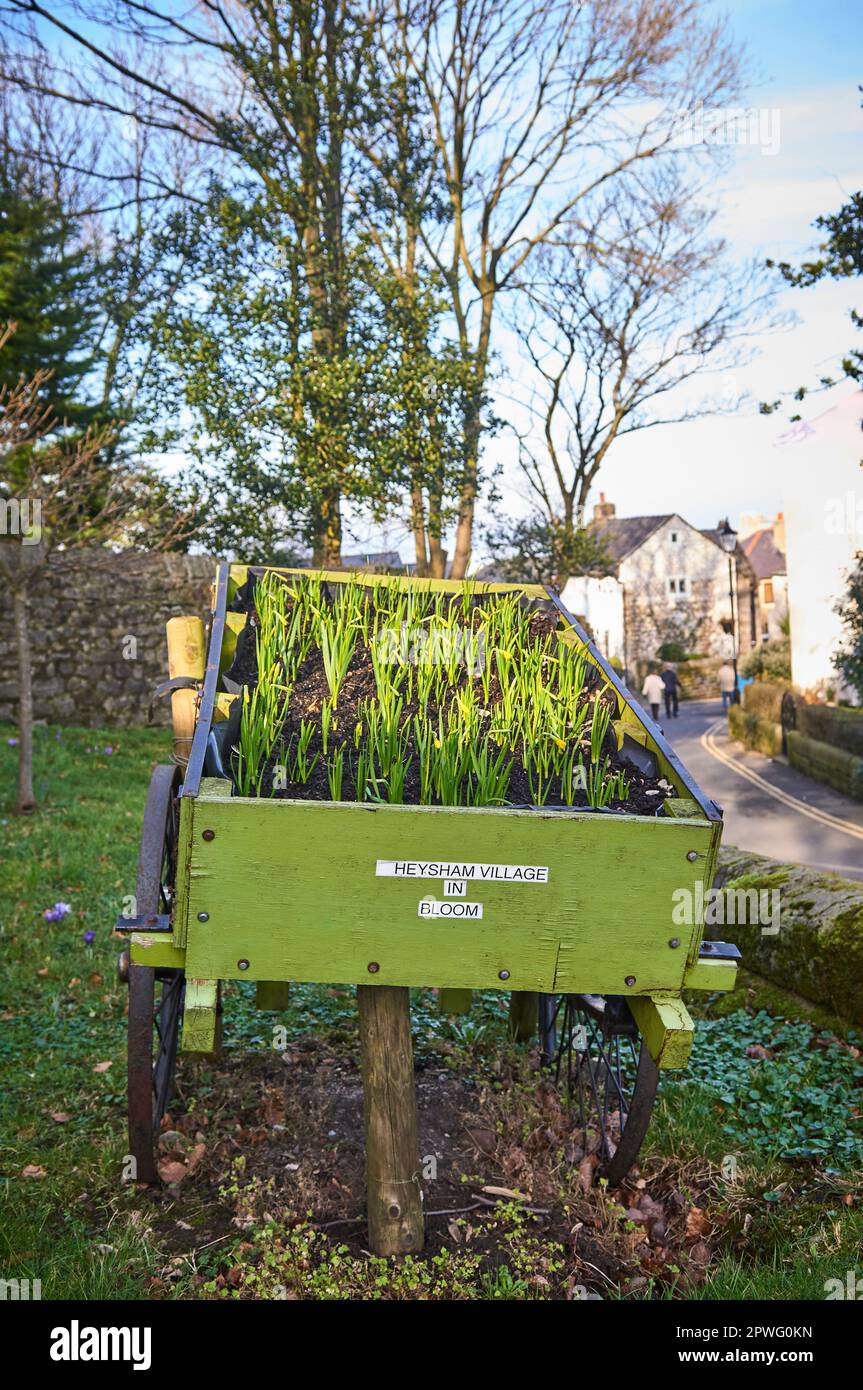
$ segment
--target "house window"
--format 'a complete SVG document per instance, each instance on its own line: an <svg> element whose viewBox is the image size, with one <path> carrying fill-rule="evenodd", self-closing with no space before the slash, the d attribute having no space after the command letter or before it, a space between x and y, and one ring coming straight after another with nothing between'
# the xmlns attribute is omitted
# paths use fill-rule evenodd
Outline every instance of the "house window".
<svg viewBox="0 0 863 1390"><path fill-rule="evenodd" d="M773 604L774 600L773 584L771 580L765 580L763 586L763 602L766 604Z"/></svg>
<svg viewBox="0 0 863 1390"><path fill-rule="evenodd" d="M678 532L672 531L670 534L670 539L672 544L676 544L678 540Z"/></svg>
<svg viewBox="0 0 863 1390"><path fill-rule="evenodd" d="M685 595L688 590L687 578L682 577L670 578L668 582L670 594L679 595Z"/></svg>

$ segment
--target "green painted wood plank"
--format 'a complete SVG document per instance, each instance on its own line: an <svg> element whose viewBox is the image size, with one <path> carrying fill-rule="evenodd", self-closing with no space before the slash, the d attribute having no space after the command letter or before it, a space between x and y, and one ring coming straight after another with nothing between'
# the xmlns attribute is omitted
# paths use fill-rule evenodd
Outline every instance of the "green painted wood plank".
<svg viewBox="0 0 863 1390"><path fill-rule="evenodd" d="M629 998L629 1006L650 1053L659 1069L678 1069L686 1066L691 1051L694 1035L694 1023L681 999L654 997Z"/></svg>
<svg viewBox="0 0 863 1390"><path fill-rule="evenodd" d="M214 1052L216 1042L218 1015L218 981L214 979L187 979L181 1045L183 1051L207 1054Z"/></svg>
<svg viewBox="0 0 863 1390"><path fill-rule="evenodd" d="M700 959L687 968L684 978L684 988L710 992L719 991L723 992L732 990L735 986L738 966L737 961Z"/></svg>
<svg viewBox="0 0 863 1390"><path fill-rule="evenodd" d="M693 928L670 927L674 893L703 879L712 827L661 819L578 813L400 806L373 807L344 803L253 800L224 797L224 784L207 783L196 801L190 858L187 969L197 977L629 994L681 989L687 950L668 947L673 935L687 948ZM440 879L375 876L377 860L547 867L548 882L468 881L465 903L482 903L482 918L420 917L420 899L445 900ZM203 840L204 827L214 832L212 840Z"/></svg>
<svg viewBox="0 0 863 1390"><path fill-rule="evenodd" d="M183 969L185 964L185 951L176 942L173 936L159 933L134 932L130 938L130 955L133 963L160 969L168 968L175 969Z"/></svg>

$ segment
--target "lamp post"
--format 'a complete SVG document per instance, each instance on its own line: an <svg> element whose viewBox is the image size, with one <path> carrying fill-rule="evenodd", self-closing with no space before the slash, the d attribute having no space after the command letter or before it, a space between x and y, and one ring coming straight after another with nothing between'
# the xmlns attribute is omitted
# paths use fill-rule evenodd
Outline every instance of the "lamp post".
<svg viewBox="0 0 863 1390"><path fill-rule="evenodd" d="M734 675L734 688L732 694L732 703L738 703L740 698L738 686L737 651L735 620L733 569L733 556L736 549L737 539L737 533L726 518L718 525L717 532L719 543L728 556L729 578L729 596L731 611L732 660Z"/></svg>

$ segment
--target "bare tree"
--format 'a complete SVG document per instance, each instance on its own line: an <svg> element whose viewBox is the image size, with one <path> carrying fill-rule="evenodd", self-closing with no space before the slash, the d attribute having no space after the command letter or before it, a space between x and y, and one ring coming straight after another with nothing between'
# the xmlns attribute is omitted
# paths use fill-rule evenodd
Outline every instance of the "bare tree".
<svg viewBox="0 0 863 1390"><path fill-rule="evenodd" d="M746 338L769 325L772 296L759 267L731 265L723 240L711 234L712 213L703 209L673 173L655 179L653 188L617 189L597 207L587 232L593 244L605 243L601 255L589 256L566 246L542 248L510 319L539 384L528 404L537 426L519 439L519 461L534 503L549 522L555 520L566 539L577 534L592 485L615 441L638 430L738 408L741 398L727 377L723 392L702 391L698 396L684 389L695 377L739 367L747 356Z"/></svg>
<svg viewBox="0 0 863 1390"><path fill-rule="evenodd" d="M478 488L479 451L498 297L527 279L529 263L540 246L566 244L599 251L581 222L582 210L599 189L634 178L646 162L692 156L674 140L682 116L700 101L709 106L733 100L739 79L739 61L720 24L710 20L698 0L435 0L394 0L394 11L409 22L412 65L423 85L453 215L447 236L427 248L447 280L461 348L473 364L474 382L465 418L465 474L460 500L452 574L463 577L469 561Z"/></svg>
<svg viewBox="0 0 863 1390"><path fill-rule="evenodd" d="M108 424L68 433L39 400L47 374L39 374L0 391L0 576L11 595L17 655L19 755L17 812L28 813L35 809L32 760L33 738L32 662L29 629L29 597L33 584L44 571L54 551L121 543L129 546L144 535L149 549L171 548L188 532L188 514L176 511L153 476L115 458L106 470L105 454L115 441L115 429ZM0 335L0 353L14 332L16 324L7 324Z"/></svg>

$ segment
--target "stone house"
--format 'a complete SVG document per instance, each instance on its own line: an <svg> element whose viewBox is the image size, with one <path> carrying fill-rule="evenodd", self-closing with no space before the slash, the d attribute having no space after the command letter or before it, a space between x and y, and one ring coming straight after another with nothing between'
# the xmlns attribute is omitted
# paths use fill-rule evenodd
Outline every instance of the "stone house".
<svg viewBox="0 0 863 1390"><path fill-rule="evenodd" d="M717 530L699 530L678 514L617 518L615 506L601 496L588 529L602 542L610 561L611 578L580 577L569 580L563 596L567 606L585 616L602 648L634 678L639 678L644 664L657 659L663 644L674 642L690 653L725 659L732 654L732 611L729 593L729 561L717 538ZM739 545L733 557L731 580L738 656L746 655L759 638L758 582L749 560Z"/></svg>
<svg viewBox="0 0 863 1390"><path fill-rule="evenodd" d="M785 635L788 613L787 571L785 551L785 526L783 512L774 520L746 516L741 518L739 532L739 545L752 566L758 586L759 640L764 641L781 640Z"/></svg>

